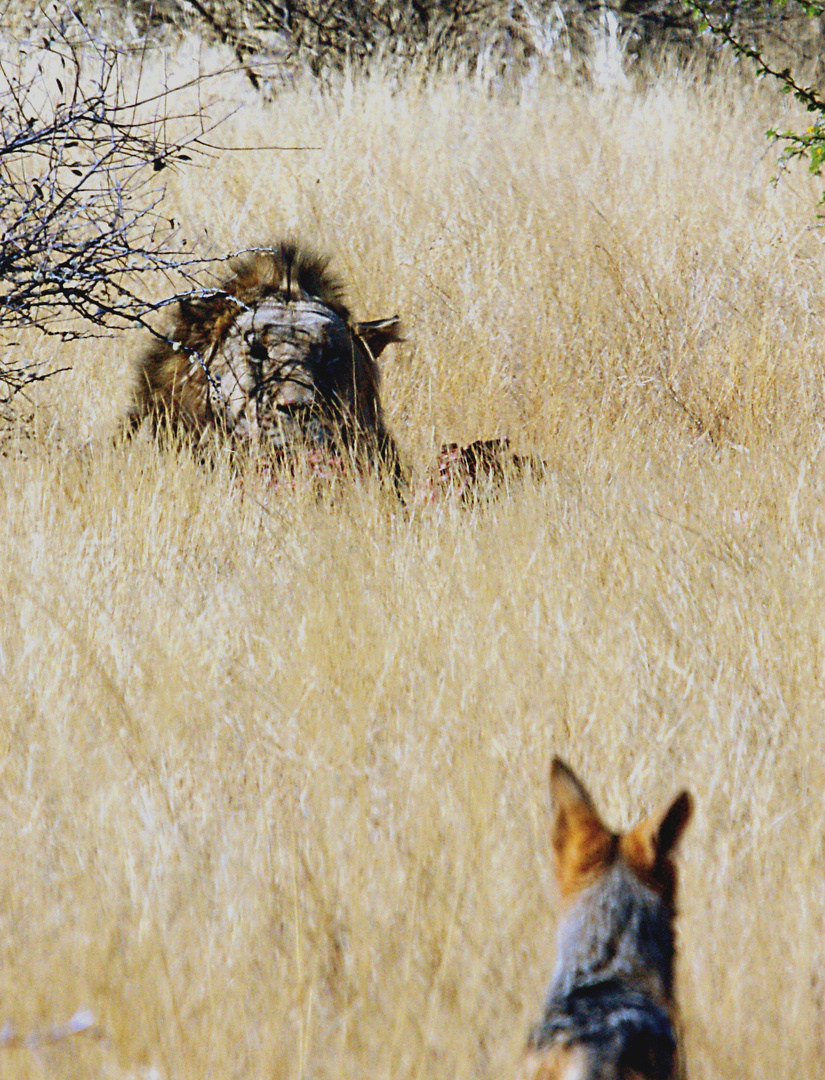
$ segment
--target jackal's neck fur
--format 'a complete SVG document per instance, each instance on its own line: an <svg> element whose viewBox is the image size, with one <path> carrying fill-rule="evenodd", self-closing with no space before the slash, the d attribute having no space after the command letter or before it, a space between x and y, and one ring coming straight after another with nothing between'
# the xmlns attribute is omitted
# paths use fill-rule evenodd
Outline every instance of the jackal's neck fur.
<svg viewBox="0 0 825 1080"><path fill-rule="evenodd" d="M559 927L556 967L548 996L549 1000L563 998L575 990L600 983L615 982L647 994L659 1005L668 1006L672 998L674 955L673 913L655 892L641 882L622 860L617 859L597 881L585 888L565 914Z"/></svg>

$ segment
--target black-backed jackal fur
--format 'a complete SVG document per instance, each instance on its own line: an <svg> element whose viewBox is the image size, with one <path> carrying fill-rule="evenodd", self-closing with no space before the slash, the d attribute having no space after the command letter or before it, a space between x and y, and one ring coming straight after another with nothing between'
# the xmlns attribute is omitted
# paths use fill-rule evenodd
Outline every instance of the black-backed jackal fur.
<svg viewBox="0 0 825 1080"><path fill-rule="evenodd" d="M542 1018L532 1030L518 1080L674 1080L678 1073L677 1021L674 994L675 928L677 873L673 855L693 810L690 793L681 792L666 810L648 817L626 834L613 833L601 820L587 791L569 767L557 758L551 766L552 844L563 913L559 929L556 967L546 999Z"/></svg>

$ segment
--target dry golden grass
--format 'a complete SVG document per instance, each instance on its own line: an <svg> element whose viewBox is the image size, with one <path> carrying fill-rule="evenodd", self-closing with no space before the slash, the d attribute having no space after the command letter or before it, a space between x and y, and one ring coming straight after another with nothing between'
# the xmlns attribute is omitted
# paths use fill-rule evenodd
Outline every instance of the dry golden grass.
<svg viewBox="0 0 825 1080"><path fill-rule="evenodd" d="M453 78L360 78L326 94L301 87L263 108L231 84L243 107L219 134L230 145L303 143L319 151L232 153L175 180L169 207L193 232L208 226L216 251L294 232L335 253L358 318L402 313L410 340L385 362L387 416L417 476L443 440L509 434L518 448L539 451L552 466L546 482L528 481L490 504L401 507L369 481L317 501L306 491L279 494L147 444L111 445L135 342L89 343L66 350L74 372L44 387L34 439L0 460L0 684L4 690L0 731L0 1019L26 1034L91 1008L104 1035L0 1051L0 1078L101 1076L118 1080L504 1078L511 1074L552 967L555 902L546 831L546 765L557 752L579 770L611 825L624 826L685 785L699 808L683 849L680 986L692 1078L819 1078L825 1068L825 620L822 239L811 227L816 190L802 173L772 189L763 132L785 106L727 75L707 84L667 70L642 89L607 95L549 80L519 94Z"/></svg>

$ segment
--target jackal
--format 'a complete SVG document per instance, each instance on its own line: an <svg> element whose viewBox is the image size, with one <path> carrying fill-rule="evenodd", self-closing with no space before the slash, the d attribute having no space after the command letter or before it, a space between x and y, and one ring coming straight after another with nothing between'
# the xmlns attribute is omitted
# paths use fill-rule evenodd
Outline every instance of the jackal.
<svg viewBox="0 0 825 1080"><path fill-rule="evenodd" d="M674 1080L678 1073L674 971L677 874L673 854L692 813L692 796L683 790L665 811L650 816L625 835L614 833L603 824L586 789L567 765L556 757L549 772L552 801L552 844L563 913L559 928L556 966L539 1023L532 1029L518 1080Z"/></svg>

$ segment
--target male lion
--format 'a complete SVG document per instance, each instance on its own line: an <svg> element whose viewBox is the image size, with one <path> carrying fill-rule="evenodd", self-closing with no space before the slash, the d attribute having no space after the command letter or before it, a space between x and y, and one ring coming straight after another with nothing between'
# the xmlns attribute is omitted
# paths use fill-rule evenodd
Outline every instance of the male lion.
<svg viewBox="0 0 825 1080"><path fill-rule="evenodd" d="M278 452L303 445L334 455L355 455L359 461L382 462L398 483L402 476L397 449L384 424L379 394L380 375L377 359L388 344L402 340L399 317L367 322L354 322L344 302L342 285L327 269L329 261L288 241L256 251L235 263L233 274L218 289L179 303L172 327L165 339L157 338L138 361L136 385L126 427L132 433L147 419L155 433L165 429L203 444L213 432L221 432L239 447Z"/></svg>

